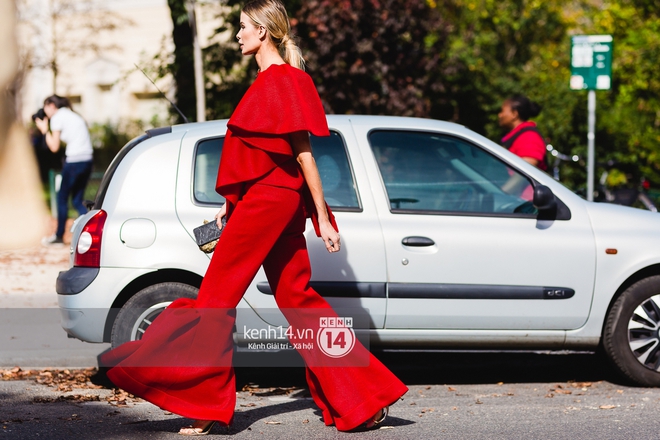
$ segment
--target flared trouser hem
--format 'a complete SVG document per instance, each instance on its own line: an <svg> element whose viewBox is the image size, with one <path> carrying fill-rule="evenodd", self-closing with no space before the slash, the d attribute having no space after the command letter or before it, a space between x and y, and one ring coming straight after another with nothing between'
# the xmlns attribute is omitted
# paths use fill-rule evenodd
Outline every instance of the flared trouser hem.
<svg viewBox="0 0 660 440"><path fill-rule="evenodd" d="M196 404L194 399L180 397L179 393L169 393L167 389L160 389L143 383L136 379L136 374L131 372L131 368L141 368L139 367L115 367L110 370L107 375L114 384L121 384L121 388L130 393L140 397L165 410L188 418L200 420L215 420L223 426L228 426L232 423L234 414L234 406L225 405L221 408ZM198 391L203 394L209 391L202 386Z"/></svg>
<svg viewBox="0 0 660 440"><path fill-rule="evenodd" d="M293 327L297 322L307 324L313 320L308 317L299 318L312 310L318 310L326 316L337 316L327 302L309 286L311 269L304 236L305 222L302 197L299 191L256 183L250 186L236 206L219 241L193 307L198 310L219 308L232 309L236 307L262 264L277 303ZM199 350L201 339L213 330L212 319L204 319L205 313L200 313L199 325L190 326L184 333L168 325L169 317L158 318L146 331L142 341L132 342L117 364L108 374L115 384L167 410L192 418L229 423L235 407L236 391L231 357L231 333L227 322L217 323L217 346ZM326 424L335 424L338 430L346 431L358 427L384 407L394 402L407 391L407 387L357 341L351 355L339 360L327 360L316 350L299 350L307 366L307 379L312 397L323 413ZM195 372L175 367L165 371L160 367L131 369L122 367L158 357L175 347L196 364L222 366L215 369L202 368L203 373L196 379ZM190 339L190 349L186 350L186 340L176 342L175 332ZM367 362L351 363L351 358Z"/></svg>

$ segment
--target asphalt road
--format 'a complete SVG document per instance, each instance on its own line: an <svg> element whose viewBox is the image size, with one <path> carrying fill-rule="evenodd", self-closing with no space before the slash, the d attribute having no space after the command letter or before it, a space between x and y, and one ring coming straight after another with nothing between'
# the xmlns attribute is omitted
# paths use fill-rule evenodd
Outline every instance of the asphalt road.
<svg viewBox="0 0 660 440"><path fill-rule="evenodd" d="M367 438L400 439L414 438L449 439L657 439L660 428L660 389L632 387L619 382L594 354L494 353L420 353L382 352L377 354L410 388L410 392L394 405L384 427L376 431L346 434L323 425L318 411L306 392L302 368L237 368L237 405L234 423L230 429L214 427L213 435L227 435L233 438L304 439ZM118 407L103 400L112 390L76 390L64 393L29 380L0 382L0 438L23 439L45 438L50 439L90 438L101 439L176 439L177 429L191 421L163 411L145 401ZM94 394L101 396L101 401L80 403L52 400L71 393ZM289 395L262 392L270 387L295 388ZM257 394L240 390L247 384L260 385Z"/></svg>
<svg viewBox="0 0 660 440"><path fill-rule="evenodd" d="M305 390L304 371L300 368L237 368L238 400L234 424L229 430L216 427L212 433L240 439L258 437L272 439L309 438L363 438L532 439L536 438L569 439L660 439L660 419L656 416L660 406L660 389L630 387L613 374L603 359L591 353L416 352L388 351L375 354L410 387L410 392L392 408L385 427L373 432L345 434L323 425L319 413ZM103 399L112 393L111 388L78 390L68 393L29 381L0 381L0 438L23 439L45 438L50 439L88 438L103 439L181 438L175 432L189 421L140 400L117 408ZM87 367L96 365L96 356L107 348L109 344L90 344L67 338L60 326L58 309L53 308L0 308L0 368ZM258 384L261 390L296 387L289 395L262 395L241 391L246 384ZM80 402L61 400L67 394L99 395L100 401Z"/></svg>
<svg viewBox="0 0 660 440"><path fill-rule="evenodd" d="M341 439L345 438L416 439L660 439L660 389L632 387L613 375L603 360L592 354L584 353L376 352L377 356L410 387L409 393L393 406L384 427L376 431L346 434L324 426L319 413L307 394L303 368L237 368L237 414L230 429L215 427L212 434L240 439L254 438L281 439ZM106 388L64 391L38 383L34 380L0 381L0 439L180 439L177 430L190 421L162 410L146 402L129 400L126 406L112 405L113 390L101 374L93 381L106 384ZM0 370L17 366L27 368L96 366L96 356L107 348L109 344L90 344L67 338L60 325L60 318L52 285L58 271L66 267L66 255L60 256L55 250L45 249L5 257L0 268ZM241 390L248 384L260 386L251 392ZM280 389L289 389L289 394L277 394Z"/></svg>
<svg viewBox="0 0 660 440"><path fill-rule="evenodd" d="M96 366L97 362L96 358L98 354L109 348L110 344L92 344L68 338L61 326L59 309L55 308L0 308L0 369L19 366L25 369L33 368L56 367L80 368Z"/></svg>

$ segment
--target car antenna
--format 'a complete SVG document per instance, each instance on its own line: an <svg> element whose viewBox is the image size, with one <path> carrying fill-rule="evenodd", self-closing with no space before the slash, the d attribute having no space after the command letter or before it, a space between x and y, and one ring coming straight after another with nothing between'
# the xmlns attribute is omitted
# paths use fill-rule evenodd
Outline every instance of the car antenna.
<svg viewBox="0 0 660 440"><path fill-rule="evenodd" d="M169 99L167 97L158 87L152 79L147 75L145 71L136 64L134 63L135 67L142 72L145 76L154 86L162 96L165 99L169 102L183 119L185 123L189 123L189 121L179 108Z"/></svg>

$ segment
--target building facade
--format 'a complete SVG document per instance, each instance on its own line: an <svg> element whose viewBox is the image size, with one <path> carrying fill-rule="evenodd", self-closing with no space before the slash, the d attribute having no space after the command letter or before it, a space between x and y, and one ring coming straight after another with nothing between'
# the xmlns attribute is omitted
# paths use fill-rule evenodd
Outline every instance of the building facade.
<svg viewBox="0 0 660 440"><path fill-rule="evenodd" d="M19 29L18 40L23 68L19 96L19 113L25 122L43 105L43 100L53 93L69 97L74 107L90 124L106 124L117 125L127 121L141 121L149 125L165 124L169 119L169 104L137 66L144 69L168 98L173 99L174 85L170 76L157 79L156 67L168 62L173 53L172 30L173 26L167 0L17 0ZM207 46L220 23L218 17L221 6L217 3L196 3L196 11L201 47Z"/></svg>

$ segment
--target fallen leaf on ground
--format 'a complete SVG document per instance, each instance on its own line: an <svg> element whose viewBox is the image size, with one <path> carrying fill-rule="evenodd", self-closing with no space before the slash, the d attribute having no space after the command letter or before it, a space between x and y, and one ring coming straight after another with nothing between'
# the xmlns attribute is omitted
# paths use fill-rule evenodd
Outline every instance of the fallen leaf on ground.
<svg viewBox="0 0 660 440"><path fill-rule="evenodd" d="M104 399L112 405L119 406L127 406L128 402L132 402L140 401L143 400L123 390L114 388L110 396L109 396Z"/></svg>
<svg viewBox="0 0 660 440"><path fill-rule="evenodd" d="M448 391L451 392L453 392L458 391L456 389L452 387L448 387Z"/></svg>
<svg viewBox="0 0 660 440"><path fill-rule="evenodd" d="M15 367L11 369L0 370L0 379L5 381L14 380L24 380L29 379L56 389L63 392L71 391L74 389L100 389L105 387L91 383L91 377L98 373L98 368L90 368L74 370L65 369L63 370L54 369L44 370L23 370L19 367Z"/></svg>
<svg viewBox="0 0 660 440"><path fill-rule="evenodd" d="M100 401L99 395L62 395L55 397L36 397L33 399L33 403L48 403L68 401L81 402Z"/></svg>
<svg viewBox="0 0 660 440"><path fill-rule="evenodd" d="M243 391L249 391L251 395L258 396L266 396L283 395L287 395L300 389L296 387L283 387L259 388L253 388L251 387L247 389L244 386Z"/></svg>
<svg viewBox="0 0 660 440"><path fill-rule="evenodd" d="M572 394L572 391L564 389L555 389L550 391L560 394L564 394L568 395Z"/></svg>

